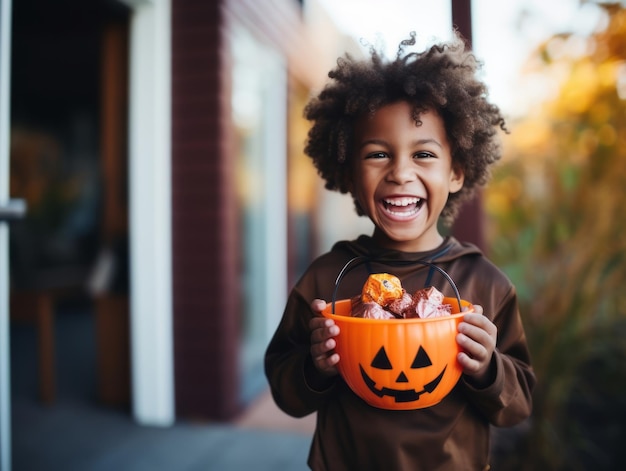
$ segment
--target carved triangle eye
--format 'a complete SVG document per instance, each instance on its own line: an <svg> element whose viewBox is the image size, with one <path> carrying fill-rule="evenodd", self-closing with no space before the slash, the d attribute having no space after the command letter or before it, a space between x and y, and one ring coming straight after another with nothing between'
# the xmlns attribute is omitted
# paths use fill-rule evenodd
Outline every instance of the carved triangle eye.
<svg viewBox="0 0 626 471"><path fill-rule="evenodd" d="M381 347L372 361L371 366L375 368L382 369L393 369L392 365L389 359L383 346Z"/></svg>
<svg viewBox="0 0 626 471"><path fill-rule="evenodd" d="M414 369L426 367L432 365L431 361L425 350L420 345L420 347L412 364L411 363L411 368Z"/></svg>

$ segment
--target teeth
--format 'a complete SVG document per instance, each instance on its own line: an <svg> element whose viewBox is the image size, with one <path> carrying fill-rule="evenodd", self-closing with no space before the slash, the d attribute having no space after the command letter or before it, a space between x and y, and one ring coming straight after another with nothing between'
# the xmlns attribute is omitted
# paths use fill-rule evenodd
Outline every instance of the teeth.
<svg viewBox="0 0 626 471"><path fill-rule="evenodd" d="M398 206L405 207L410 205L417 204L420 200L421 199L415 197L411 198L407 197L408 198L392 199L385 199L385 203L386 203L393 206Z"/></svg>
<svg viewBox="0 0 626 471"><path fill-rule="evenodd" d="M394 215L394 216L409 217L417 213L418 212L418 208L416 207L412 209L407 211L394 211L390 209L386 209L388 213Z"/></svg>

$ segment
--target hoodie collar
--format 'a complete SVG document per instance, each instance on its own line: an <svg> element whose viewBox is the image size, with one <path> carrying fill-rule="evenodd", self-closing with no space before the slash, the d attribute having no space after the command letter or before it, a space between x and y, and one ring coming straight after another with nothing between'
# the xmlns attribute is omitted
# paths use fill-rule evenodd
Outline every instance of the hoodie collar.
<svg viewBox="0 0 626 471"><path fill-rule="evenodd" d="M357 257L366 257L373 261L397 261L401 262L420 261L424 261L440 263L456 259L462 256L472 254L481 254L481 251L474 245L470 243L461 243L455 237L451 236L446 237L442 243L436 248L430 251L418 252L403 252L395 250L382 248L377 245L370 236L362 235L353 241L343 241L339 242L333 247L333 251L338 250L346 251L353 256Z"/></svg>

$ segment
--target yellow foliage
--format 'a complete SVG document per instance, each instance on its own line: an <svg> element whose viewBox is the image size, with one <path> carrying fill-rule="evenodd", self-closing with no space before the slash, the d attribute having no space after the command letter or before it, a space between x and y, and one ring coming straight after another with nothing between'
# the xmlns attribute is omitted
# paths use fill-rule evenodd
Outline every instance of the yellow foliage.
<svg viewBox="0 0 626 471"><path fill-rule="evenodd" d="M588 59L574 67L569 79L563 85L559 101L565 109L574 114L579 114L584 112L589 109L594 102L599 88L599 82L595 64Z"/></svg>
<svg viewBox="0 0 626 471"><path fill-rule="evenodd" d="M610 124L606 123L607 124L602 125L598 131L598 139L600 144L607 147L612 146L616 143L617 137L617 133L614 127Z"/></svg>
<svg viewBox="0 0 626 471"><path fill-rule="evenodd" d="M621 64L621 61L610 61L602 63L597 66L597 73L599 81L599 85L604 89L614 89L618 75L618 69Z"/></svg>
<svg viewBox="0 0 626 471"><path fill-rule="evenodd" d="M508 176L490 187L485 193L485 201L486 211L491 214L501 214L510 211L517 201L522 197L524 190L522 181L517 176Z"/></svg>
<svg viewBox="0 0 626 471"><path fill-rule="evenodd" d="M539 117L527 119L517 124L511 136L510 143L512 147L521 153L527 153L545 150L546 146L550 139L551 135L551 130L547 122L543 119Z"/></svg>
<svg viewBox="0 0 626 471"><path fill-rule="evenodd" d="M594 103L589 112L590 119L592 123L598 125L607 121L610 117L612 108L610 104L605 101L600 101L595 103Z"/></svg>
<svg viewBox="0 0 626 471"><path fill-rule="evenodd" d="M576 160L578 162L584 158L586 160L589 155L593 154L598 146L599 140L597 134L594 129L590 128L585 128L580 134L577 144L577 153L581 158Z"/></svg>
<svg viewBox="0 0 626 471"><path fill-rule="evenodd" d="M510 211L510 203L507 196L491 188L484 193L485 198L484 199L485 209L488 214L501 214Z"/></svg>
<svg viewBox="0 0 626 471"><path fill-rule="evenodd" d="M492 256L499 265L506 267L517 287L526 321L535 370L539 378L532 429L528 436L528 465L520 469L596 469L579 463L593 449L595 454L586 465L599 463L598 456L613 464L620 462L609 460L621 453L623 442L618 438L607 444L610 432L597 438L598 428L591 436L582 433L595 418L586 412L576 415L576 406L594 403L595 411L610 417L614 411L601 403L615 391L620 399L626 383L622 361L615 361L615 374L607 374L605 383L589 383L587 373L614 361L606 345L617 345L626 359L626 345L616 332L618 327L626 328L626 237L626 79L626 6L606 3L602 7L607 13L608 24L604 30L591 33L588 44L592 46L585 55L568 54L565 50L568 35L562 35L544 44L538 51L536 64L544 64L546 83L561 84L553 100L535 108L536 113L516 123L507 148L507 155L486 193L486 208L494 222ZM611 425L616 431L621 425L617 415ZM626 412L626 402L621 402L619 411ZM581 372L581 364L588 364L587 372Z"/></svg>

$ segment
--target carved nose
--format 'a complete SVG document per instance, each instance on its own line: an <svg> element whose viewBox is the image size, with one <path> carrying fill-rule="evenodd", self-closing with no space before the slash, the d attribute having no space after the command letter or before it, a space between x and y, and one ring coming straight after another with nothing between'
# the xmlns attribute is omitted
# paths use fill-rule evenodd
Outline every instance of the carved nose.
<svg viewBox="0 0 626 471"><path fill-rule="evenodd" d="M408 379L404 373L405 372L401 372L398 377L397 376L396 382L401 383L407 383L409 382Z"/></svg>

